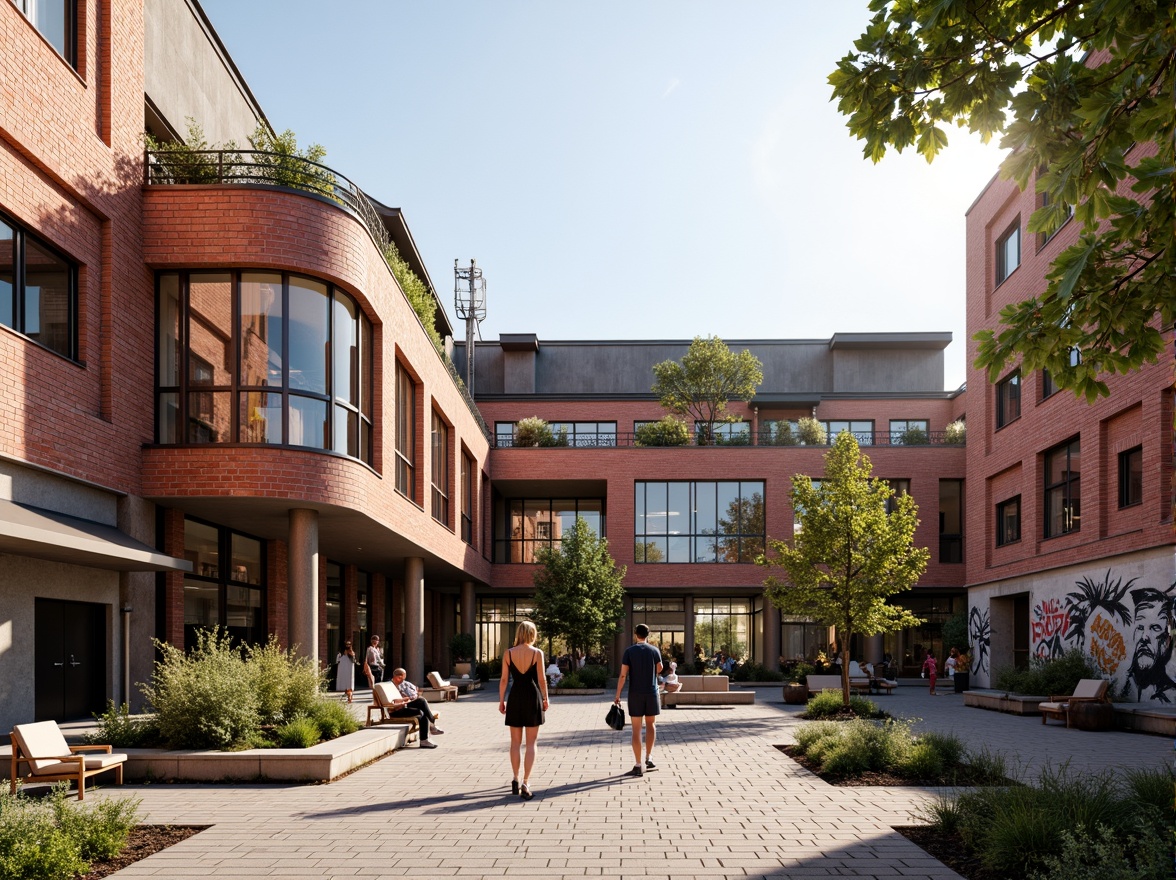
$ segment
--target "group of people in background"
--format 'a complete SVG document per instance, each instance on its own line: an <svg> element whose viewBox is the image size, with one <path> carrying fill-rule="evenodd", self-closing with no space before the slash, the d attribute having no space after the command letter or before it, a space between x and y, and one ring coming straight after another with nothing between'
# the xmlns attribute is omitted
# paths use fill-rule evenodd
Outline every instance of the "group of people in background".
<svg viewBox="0 0 1176 880"><path fill-rule="evenodd" d="M346 640L336 658L336 667L335 690L344 692L348 703L353 702L353 692L355 688L355 673L359 662L351 640ZM373 635L366 650L361 668L370 689L383 680L385 665L383 655L380 649L380 636Z"/></svg>

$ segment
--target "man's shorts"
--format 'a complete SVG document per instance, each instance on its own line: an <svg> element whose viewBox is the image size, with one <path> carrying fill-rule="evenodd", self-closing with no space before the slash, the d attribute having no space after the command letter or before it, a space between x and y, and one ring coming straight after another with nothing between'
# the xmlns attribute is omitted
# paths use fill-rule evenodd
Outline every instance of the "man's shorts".
<svg viewBox="0 0 1176 880"><path fill-rule="evenodd" d="M631 695L628 698L628 710L631 717L655 716L660 714L660 696L656 693Z"/></svg>

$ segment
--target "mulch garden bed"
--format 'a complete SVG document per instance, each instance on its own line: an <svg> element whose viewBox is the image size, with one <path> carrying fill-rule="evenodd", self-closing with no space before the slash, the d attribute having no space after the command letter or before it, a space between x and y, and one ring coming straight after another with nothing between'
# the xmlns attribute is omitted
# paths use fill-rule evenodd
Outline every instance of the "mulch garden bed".
<svg viewBox="0 0 1176 880"><path fill-rule="evenodd" d="M95 861L88 873L78 875L77 880L97 880L105 877L155 853L167 848L204 830L207 826L140 825L131 830L126 846L118 856L109 860Z"/></svg>
<svg viewBox="0 0 1176 880"><path fill-rule="evenodd" d="M966 766L958 768L950 773L934 779L912 779L885 771L866 771L849 777L837 776L823 773L818 763L799 753L795 746L777 744L776 748L809 771L831 785L846 787L887 786L917 786L921 787L934 786L940 787L985 785L994 784L988 780L975 780L970 777ZM999 784L1013 784L1009 779Z"/></svg>
<svg viewBox="0 0 1176 880"><path fill-rule="evenodd" d="M931 826L898 826L893 829L968 880L1007 880L1007 876L998 875L985 868L978 857L970 855L959 835L944 833Z"/></svg>

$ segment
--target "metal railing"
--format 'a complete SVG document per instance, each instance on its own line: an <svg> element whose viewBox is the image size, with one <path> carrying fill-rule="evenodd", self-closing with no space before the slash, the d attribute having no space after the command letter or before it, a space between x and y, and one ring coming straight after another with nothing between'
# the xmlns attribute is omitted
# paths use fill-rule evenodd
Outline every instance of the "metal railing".
<svg viewBox="0 0 1176 880"><path fill-rule="evenodd" d="M636 432L609 432L596 435L578 433L573 437L556 434L549 441L524 445L542 448L600 448L609 447L632 448L636 447L661 448L668 446L713 447L795 447L812 446L828 448L835 438L828 438L824 443L808 444L798 441L779 443L771 432L763 432L754 439L750 434L723 435L715 436L704 442L697 433L690 435L685 443L641 443ZM893 446L914 447L929 446L964 447L964 438L955 432L935 431L914 433L904 432L858 432L854 435L861 447ZM520 446L513 437L502 435L494 438L495 448L511 448Z"/></svg>

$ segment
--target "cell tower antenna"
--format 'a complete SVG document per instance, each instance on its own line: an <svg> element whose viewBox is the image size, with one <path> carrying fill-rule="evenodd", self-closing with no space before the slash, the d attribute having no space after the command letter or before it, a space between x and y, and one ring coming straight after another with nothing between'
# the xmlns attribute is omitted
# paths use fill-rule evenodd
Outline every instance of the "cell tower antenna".
<svg viewBox="0 0 1176 880"><path fill-rule="evenodd" d="M486 316L486 282L481 269L476 266L476 260L471 258L469 267L459 266L459 261L455 258L455 308L457 317L466 322L466 368L465 383L471 396L474 395L474 369L475 337L480 323Z"/></svg>

